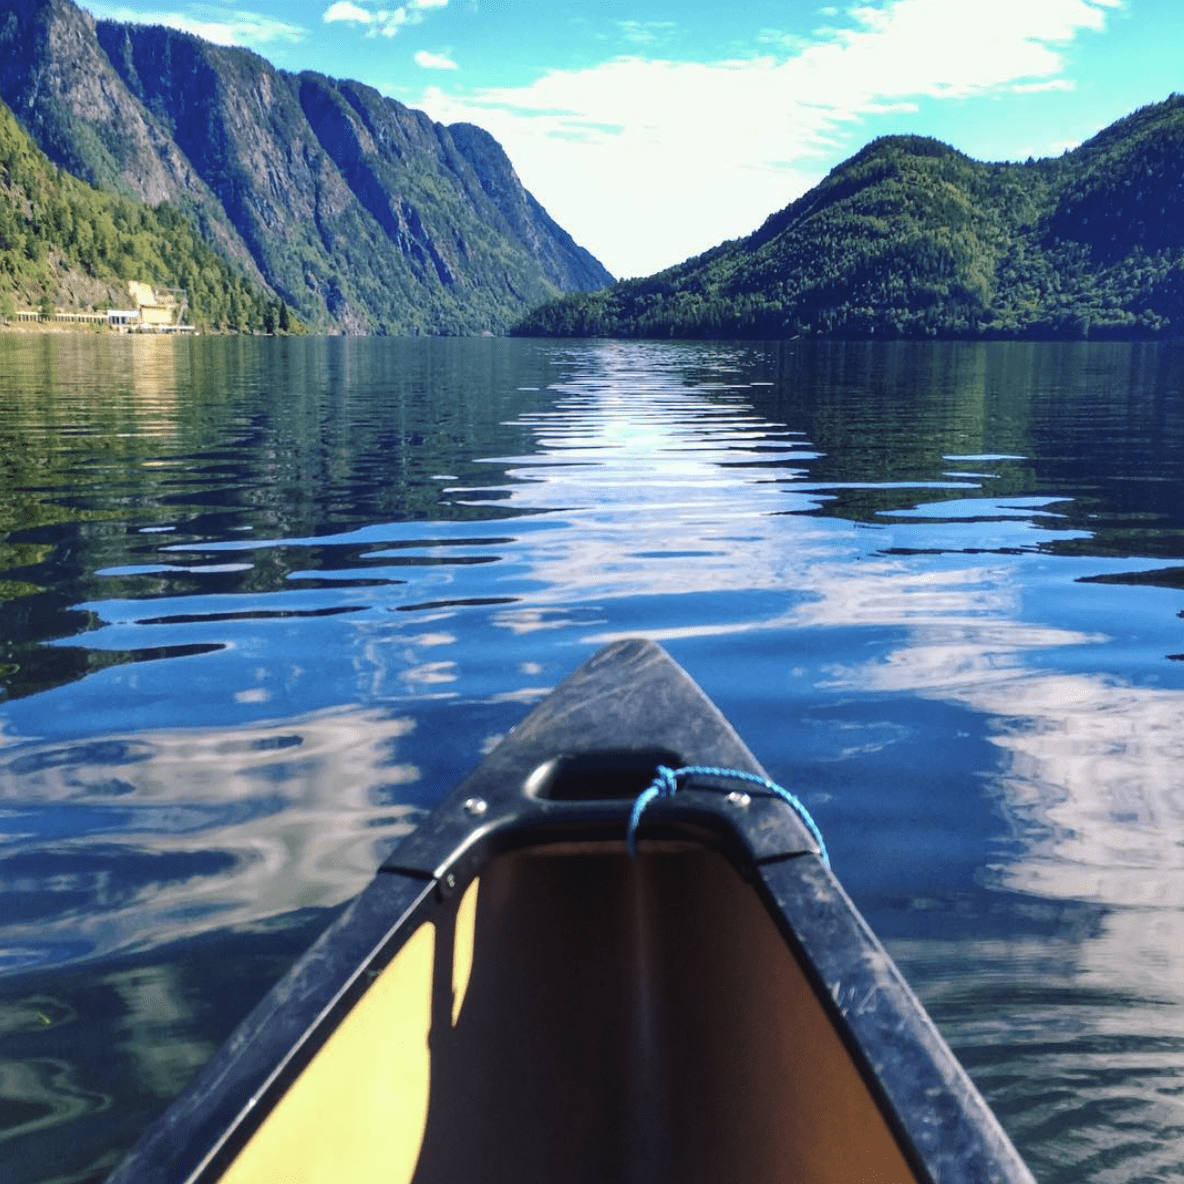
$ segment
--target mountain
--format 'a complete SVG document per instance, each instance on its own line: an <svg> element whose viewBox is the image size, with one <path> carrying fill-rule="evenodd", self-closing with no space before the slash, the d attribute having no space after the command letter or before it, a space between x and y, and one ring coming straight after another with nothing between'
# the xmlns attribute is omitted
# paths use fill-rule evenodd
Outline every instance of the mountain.
<svg viewBox="0 0 1184 1184"><path fill-rule="evenodd" d="M278 70L253 52L214 45L170 29L97 21L68 0L0 0L0 95L48 158L99 188L174 207L191 220L211 243L315 326L349 332L460 333L501 330L533 306L566 290L592 290L611 282L611 275L554 222L523 187L497 141L470 125L446 127L360 83Z"/></svg>
<svg viewBox="0 0 1184 1184"><path fill-rule="evenodd" d="M193 223L166 201L154 207L133 197L99 191L53 164L30 140L7 107L0 102L0 317L10 318L18 308L35 309L45 304L66 311L135 306L127 281L135 280L166 288L181 286L187 291L186 322L200 327L289 328L290 318L260 284L202 239Z"/></svg>
<svg viewBox="0 0 1184 1184"><path fill-rule="evenodd" d="M786 337L809 334L852 337L1118 337L1184 335L1184 98L1174 95L1165 102L1141 109L1060 158L1018 163L981 163L932 138L897 136L875 140L747 237L724 244L652 277L620 283L602 292L553 301L532 312L513 331L521 334L577 336Z"/></svg>

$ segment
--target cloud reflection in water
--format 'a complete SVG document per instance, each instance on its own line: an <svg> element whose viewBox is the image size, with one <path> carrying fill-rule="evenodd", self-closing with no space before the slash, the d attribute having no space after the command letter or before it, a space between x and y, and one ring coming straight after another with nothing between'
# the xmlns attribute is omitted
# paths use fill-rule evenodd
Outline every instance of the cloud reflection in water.
<svg viewBox="0 0 1184 1184"><path fill-rule="evenodd" d="M0 864L0 890L6 901L5 968L155 946L217 926L240 925L303 908L336 905L358 892L397 837L412 829L418 809L389 799L420 776L415 766L397 762L398 743L414 729L414 720L382 711L341 709L234 729L175 729L66 745L10 744L0 764L0 823L6 833Z"/></svg>

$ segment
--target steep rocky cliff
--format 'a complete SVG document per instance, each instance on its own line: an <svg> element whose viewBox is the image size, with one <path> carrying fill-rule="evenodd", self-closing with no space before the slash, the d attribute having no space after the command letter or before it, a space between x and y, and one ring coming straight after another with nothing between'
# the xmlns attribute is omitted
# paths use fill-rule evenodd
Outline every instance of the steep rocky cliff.
<svg viewBox="0 0 1184 1184"><path fill-rule="evenodd" d="M154 204L166 199L191 215L212 243L244 265L311 323L348 332L461 333L501 330L534 305L566 290L593 290L612 281L605 269L553 222L523 187L496 140L468 124L447 128L359 83L280 71L250 51L217 46L169 29L95 21L68 0L0 0L0 94L49 158L99 187L125 192Z"/></svg>
<svg viewBox="0 0 1184 1184"><path fill-rule="evenodd" d="M129 281L153 287L185 289L184 320L203 329L232 328L239 330L292 328L292 318L265 288L201 238L194 221L168 201L154 207L136 197L96 189L50 161L32 141L7 106L0 101L0 319L47 304L69 314L136 305Z"/></svg>
<svg viewBox="0 0 1184 1184"><path fill-rule="evenodd" d="M94 18L67 0L0 0L0 93L30 136L55 163L99 188L132 196L153 205L168 200L194 213L209 241L245 267L254 280L261 279L251 256L206 183L152 115L133 100L99 46Z"/></svg>
<svg viewBox="0 0 1184 1184"><path fill-rule="evenodd" d="M521 184L504 150L495 138L482 129L472 124L458 123L449 126L448 130L455 146L472 167L484 191L501 212L518 241L522 242L541 263L550 282L563 290L588 291L599 289L612 282L605 270L589 253L578 246L567 232L556 224L537 201Z"/></svg>

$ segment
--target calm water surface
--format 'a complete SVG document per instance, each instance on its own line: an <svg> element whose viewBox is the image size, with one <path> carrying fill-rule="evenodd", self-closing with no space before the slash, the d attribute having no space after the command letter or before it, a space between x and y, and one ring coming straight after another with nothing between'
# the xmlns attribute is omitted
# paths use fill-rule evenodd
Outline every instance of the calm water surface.
<svg viewBox="0 0 1184 1184"><path fill-rule="evenodd" d="M1164 346L541 343L514 341L140 339L0 337L0 1177L8 1184L98 1180L421 815L552 685L608 639L639 634L662 641L724 709L773 776L802 795L826 834L836 870L1045 1184L1121 1184L1184 1179L1184 352Z"/></svg>

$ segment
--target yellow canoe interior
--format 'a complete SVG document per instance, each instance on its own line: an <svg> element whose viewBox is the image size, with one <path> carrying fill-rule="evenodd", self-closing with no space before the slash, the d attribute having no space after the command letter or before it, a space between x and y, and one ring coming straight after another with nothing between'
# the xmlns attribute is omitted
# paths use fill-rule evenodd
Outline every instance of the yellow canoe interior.
<svg viewBox="0 0 1184 1184"><path fill-rule="evenodd" d="M440 905L380 974L221 1176L230 1184L697 1184L908 1184L916 1179L859 1073L763 904L721 855L693 844L653 844L631 860L619 844L551 845L496 858L460 898Z"/></svg>

